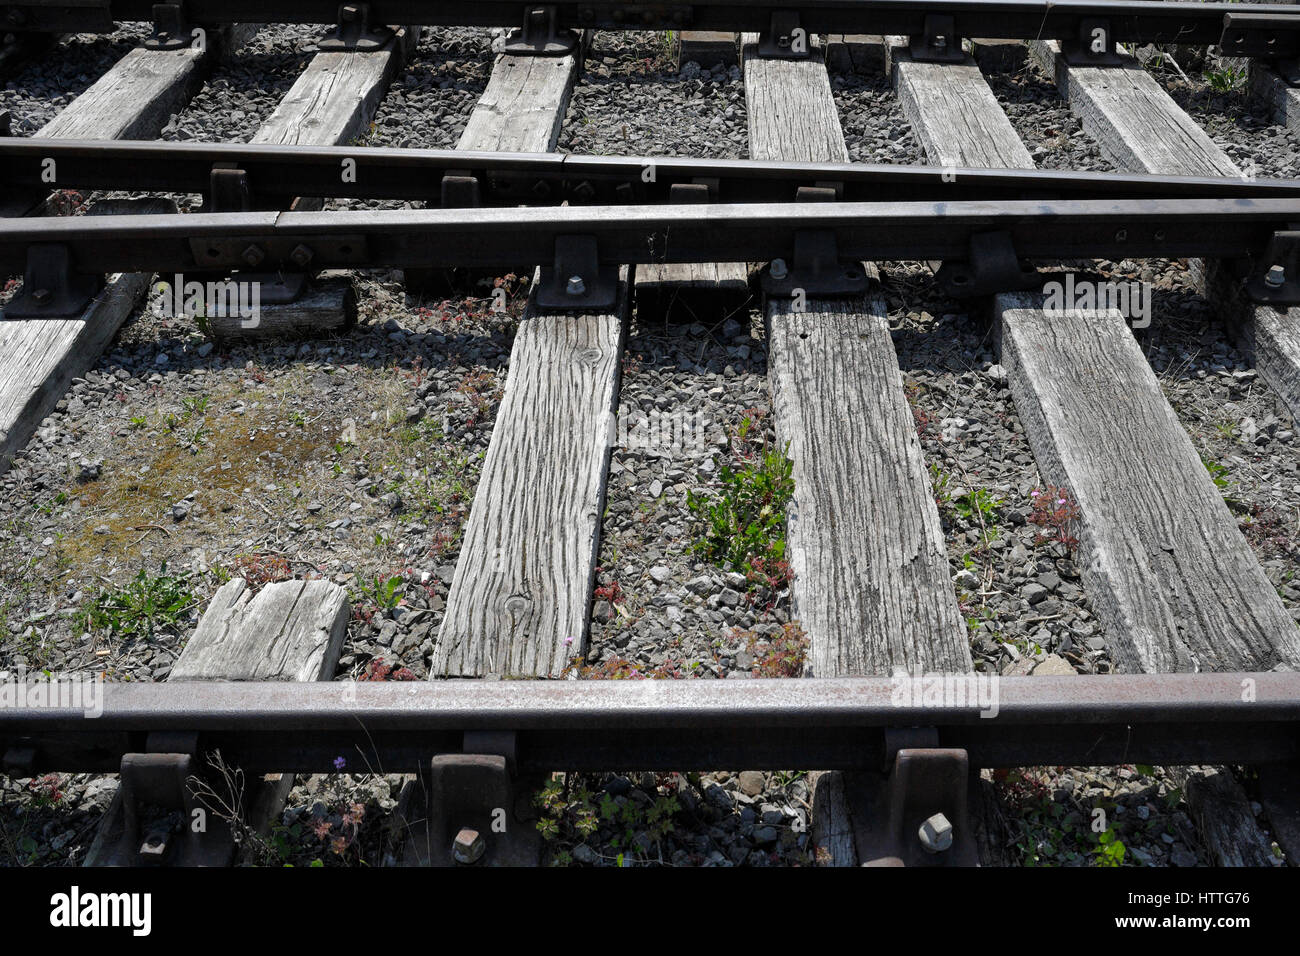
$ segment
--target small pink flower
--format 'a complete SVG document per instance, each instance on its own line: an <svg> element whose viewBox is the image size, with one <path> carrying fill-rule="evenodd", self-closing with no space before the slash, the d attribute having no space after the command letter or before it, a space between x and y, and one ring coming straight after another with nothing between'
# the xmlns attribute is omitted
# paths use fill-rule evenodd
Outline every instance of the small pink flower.
<svg viewBox="0 0 1300 956"><path fill-rule="evenodd" d="M1035 490L1031 492L1031 497L1037 497L1041 494L1038 490Z"/></svg>

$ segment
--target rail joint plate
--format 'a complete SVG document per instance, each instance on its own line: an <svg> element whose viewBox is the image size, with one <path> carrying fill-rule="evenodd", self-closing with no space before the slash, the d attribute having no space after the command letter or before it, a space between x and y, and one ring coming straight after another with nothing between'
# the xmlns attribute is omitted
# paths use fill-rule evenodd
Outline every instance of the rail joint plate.
<svg viewBox="0 0 1300 956"><path fill-rule="evenodd" d="M577 310L592 311L612 308L617 304L619 275L617 266L603 265L599 262L596 236L586 235L570 235L556 237L554 267L542 266L536 300L538 307L554 310Z"/></svg>
<svg viewBox="0 0 1300 956"><path fill-rule="evenodd" d="M404 813L407 836L402 862L409 866L536 866L540 860L541 838L532 818L528 788L520 785L515 766L515 732L467 732L464 736L465 752L434 756L427 770L406 794Z"/></svg>
<svg viewBox="0 0 1300 956"><path fill-rule="evenodd" d="M351 3L341 5L338 10L336 31L333 36L321 40L316 46L323 51L378 50L387 45L395 35L395 30L382 24L372 26L369 3Z"/></svg>
<svg viewBox="0 0 1300 956"><path fill-rule="evenodd" d="M167 733L149 735L146 752L122 755L119 793L103 823L88 864L96 866L168 865L173 866L227 866L234 860L235 842L229 824L202 804L197 734Z"/></svg>
<svg viewBox="0 0 1300 956"><path fill-rule="evenodd" d="M856 780L850 809L859 864L866 866L978 866L978 854L970 820L968 792L970 773L968 753L962 749L927 747L898 749L889 774L862 774L862 780Z"/></svg>
<svg viewBox="0 0 1300 956"><path fill-rule="evenodd" d="M1219 43L1222 55L1232 57L1291 57L1300 52L1300 33L1293 18L1272 16L1267 14L1229 12L1224 15L1224 25Z"/></svg>
<svg viewBox="0 0 1300 956"><path fill-rule="evenodd" d="M1123 60L1116 51L1110 21L1102 18L1082 18L1080 22L1077 37L1061 41L1061 50L1066 62L1073 66L1117 66L1122 64Z"/></svg>
<svg viewBox="0 0 1300 956"><path fill-rule="evenodd" d="M55 318L81 315L102 286L102 277L77 273L73 268L72 253L67 245L60 243L35 243L28 248L23 286L19 293L3 310L6 318Z"/></svg>
<svg viewBox="0 0 1300 956"><path fill-rule="evenodd" d="M1257 260L1255 272L1246 281L1246 293L1256 303L1285 308L1300 304L1300 230L1275 231L1262 260Z"/></svg>
<svg viewBox="0 0 1300 956"><path fill-rule="evenodd" d="M924 21L924 30L922 35L909 37L909 52L913 60L921 62L952 63L964 62L966 58L961 36L956 32L954 19L951 15L927 14Z"/></svg>
<svg viewBox="0 0 1300 956"><path fill-rule="evenodd" d="M172 50L183 49L191 45L191 26L186 16L183 3L179 1L175 2L154 4L152 8L153 24L153 31L143 44L145 48L155 50Z"/></svg>
<svg viewBox="0 0 1300 956"><path fill-rule="evenodd" d="M531 6L526 9L523 25L510 33L506 39L504 53L515 55L565 56L575 53L579 49L580 37L576 32L559 27L557 9L553 6Z"/></svg>
<svg viewBox="0 0 1300 956"><path fill-rule="evenodd" d="M769 29L761 32L757 48L759 55L765 58L804 59L809 56L810 48L808 33L801 26L798 10L782 10L772 12Z"/></svg>
<svg viewBox="0 0 1300 956"><path fill-rule="evenodd" d="M1037 271L1022 264L1016 254L1010 233L1004 232L975 233L970 239L968 257L963 261L945 261L937 271L935 277L944 293L956 298L978 296L1031 288L1040 280Z"/></svg>

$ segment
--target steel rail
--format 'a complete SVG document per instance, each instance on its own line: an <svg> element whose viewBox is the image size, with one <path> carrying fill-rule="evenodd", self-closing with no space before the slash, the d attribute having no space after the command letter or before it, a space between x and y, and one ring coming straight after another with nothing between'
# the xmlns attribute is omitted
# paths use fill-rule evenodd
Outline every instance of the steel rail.
<svg viewBox="0 0 1300 956"><path fill-rule="evenodd" d="M214 172L238 170L248 191L250 208L285 208L295 196L418 201L435 205L464 205L458 193L450 193L443 177L473 178L476 198L484 204L652 204L674 201L680 186L703 186L713 202L776 202L796 200L800 188L833 185L842 201L937 201L1017 199L1300 197L1300 179L1270 180L1042 170L1005 170L835 163L795 163L643 157L607 157L417 149L71 140L0 139L0 208L23 208L59 188L210 194Z"/></svg>
<svg viewBox="0 0 1300 956"><path fill-rule="evenodd" d="M1199 256L1237 259L1262 251L1274 233L1300 220L1300 199L1235 199L1108 200L900 203L762 203L604 207L510 208L49 217L0 220L0 272L23 273L30 247L52 244L65 248L77 273L210 271L246 267L253 251L259 269L344 268L439 266L498 268L553 261L557 239L577 235L594 237L599 264L661 262L760 261L793 254L798 236L812 232L834 235L841 260L965 259L973 235L1005 231L1019 256L1032 259Z"/></svg>
<svg viewBox="0 0 1300 956"><path fill-rule="evenodd" d="M1275 42L1265 55L1295 55L1300 11L1286 4L1249 4L1114 0L805 0L697 0L639 3L582 0L545 4L554 9L556 26L562 29L767 31L775 14L797 12L799 26L810 34L821 33L923 35L930 15L950 16L957 35L1017 39L1077 39L1086 20L1108 20L1113 41L1219 44L1227 16L1266 17ZM157 6L153 0L21 0L0 4L0 16L9 31L111 32L116 21L153 20ZM519 26L528 5L515 0L368 0L370 23L482 27ZM252 23L335 23L340 5L338 0L186 0L180 5L188 22L197 24Z"/></svg>
<svg viewBox="0 0 1300 956"><path fill-rule="evenodd" d="M0 748L14 773L116 770L122 754L146 751L149 735L199 734L202 750L215 750L247 772L330 772L341 755L352 770L367 766L391 772L424 765L433 754L466 752L495 733L513 733L518 770L642 768L683 770L727 766L835 769L880 768L891 745L887 732L932 727L939 746L965 748L974 766L1230 763L1266 764L1295 761L1300 751L1300 673L1268 673L1002 678L969 674L788 680L706 681L428 681L400 683L213 683L97 684L98 707L87 706L90 697L57 701L46 684L47 700L32 700L30 685L0 683Z"/></svg>

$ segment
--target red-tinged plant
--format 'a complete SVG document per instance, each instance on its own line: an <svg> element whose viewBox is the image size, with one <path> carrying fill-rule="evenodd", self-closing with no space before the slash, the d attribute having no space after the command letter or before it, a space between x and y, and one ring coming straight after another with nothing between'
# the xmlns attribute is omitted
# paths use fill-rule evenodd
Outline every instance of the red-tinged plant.
<svg viewBox="0 0 1300 956"><path fill-rule="evenodd" d="M269 583L285 581L292 578L292 571L286 558L277 555L246 554L235 557L235 566L238 573L248 584L252 591L256 592Z"/></svg>
<svg viewBox="0 0 1300 956"><path fill-rule="evenodd" d="M62 778L57 774L46 774L46 775L30 780L27 785L28 792L33 795L35 802L38 806L45 806L57 804L63 799Z"/></svg>
<svg viewBox="0 0 1300 956"><path fill-rule="evenodd" d="M802 676L810 643L798 623L784 624L780 635L764 638L752 633L747 640L747 649L754 658L752 673L753 677L791 678Z"/></svg>
<svg viewBox="0 0 1300 956"><path fill-rule="evenodd" d="M380 658L372 660L358 680L375 682L390 681L414 681L418 679L410 670L403 666L395 666Z"/></svg>
<svg viewBox="0 0 1300 956"><path fill-rule="evenodd" d="M1059 542L1072 549L1079 543L1073 533L1081 516L1081 512L1069 491L1062 487L1049 485L1043 488L1031 490L1031 510L1026 520L1045 529L1046 533L1040 532L1035 543Z"/></svg>

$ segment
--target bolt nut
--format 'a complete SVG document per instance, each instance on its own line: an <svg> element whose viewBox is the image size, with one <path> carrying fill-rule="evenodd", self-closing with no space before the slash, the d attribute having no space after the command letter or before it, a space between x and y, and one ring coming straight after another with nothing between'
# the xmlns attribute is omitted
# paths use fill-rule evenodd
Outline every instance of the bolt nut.
<svg viewBox="0 0 1300 956"><path fill-rule="evenodd" d="M566 286L566 293L571 296L581 296L586 294L586 288L584 280L581 276L575 275L568 278Z"/></svg>
<svg viewBox="0 0 1300 956"><path fill-rule="evenodd" d="M167 838L169 834L163 830L156 830L149 833L141 845L138 852L139 861L143 864L155 864L161 862L167 854Z"/></svg>
<svg viewBox="0 0 1300 956"><path fill-rule="evenodd" d="M301 268L305 268L309 265L313 258L313 254L312 250L304 245L300 244L294 248L290 254L290 260L297 266Z"/></svg>
<svg viewBox="0 0 1300 956"><path fill-rule="evenodd" d="M464 828L459 831L454 840L452 850L453 859L459 863L468 865L476 862L483 857L486 851L486 842L478 831L470 828Z"/></svg>
<svg viewBox="0 0 1300 956"><path fill-rule="evenodd" d="M53 297L51 290L44 288L40 288L32 291L32 299L39 305L47 305L52 301Z"/></svg>
<svg viewBox="0 0 1300 956"><path fill-rule="evenodd" d="M773 279L780 280L785 279L788 275L788 268L785 260L778 258L771 261L769 269L770 274Z"/></svg>
<svg viewBox="0 0 1300 956"><path fill-rule="evenodd" d="M1274 289L1279 288L1286 282L1286 275L1284 267L1279 264L1274 264L1268 269L1264 279L1265 285Z"/></svg>
<svg viewBox="0 0 1300 956"><path fill-rule="evenodd" d="M256 245L251 245L242 252L241 259L250 266L255 267L261 264L265 258L264 252Z"/></svg>
<svg viewBox="0 0 1300 956"><path fill-rule="evenodd" d="M953 828L951 824L943 813L937 813L924 821L919 829L918 834L921 843L926 852L937 853L945 851L951 847L953 842Z"/></svg>

